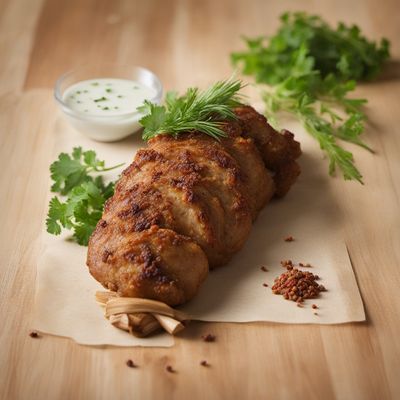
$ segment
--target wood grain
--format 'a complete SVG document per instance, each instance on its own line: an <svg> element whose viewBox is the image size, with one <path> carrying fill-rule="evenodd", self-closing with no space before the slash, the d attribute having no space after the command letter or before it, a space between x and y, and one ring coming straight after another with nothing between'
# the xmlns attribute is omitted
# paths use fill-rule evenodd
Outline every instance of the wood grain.
<svg viewBox="0 0 400 400"><path fill-rule="evenodd" d="M156 71L161 77L167 89L208 83L231 74L228 52L241 47L240 35L271 34L277 26L279 14L288 9L300 9L321 14L330 21L357 22L372 39L386 35L392 42L394 59L400 59L398 5L396 0L368 1L272 1L189 1L69 0L0 0L0 311L2 318L0 362L0 397L6 399L107 399L111 398L166 399L251 399L265 398L350 399L396 399L400 397L400 347L398 337L400 329L400 300L397 294L400 283L400 145L399 114L400 77L398 64L393 64L379 82L362 86L357 92L369 99L368 113L371 119L366 135L367 140L376 151L374 155L352 147L365 179L365 186L326 177L344 221L343 236L352 260L368 316L368 323L339 326L290 326L264 323L240 324L193 323L176 341L172 349L149 349L91 348L77 345L67 339L50 336L35 340L28 337L35 278L35 261L40 251L36 241L46 213L45 195L49 182L47 170L55 138L45 133L58 114L50 93L54 81L61 73L86 61L144 65ZM200 340L201 335L209 332L217 335L217 343L205 343ZM129 357L139 365L138 369L127 368L125 362ZM174 375L165 372L165 364L172 364L177 371ZM208 368L198 365L204 358L212 365Z"/></svg>

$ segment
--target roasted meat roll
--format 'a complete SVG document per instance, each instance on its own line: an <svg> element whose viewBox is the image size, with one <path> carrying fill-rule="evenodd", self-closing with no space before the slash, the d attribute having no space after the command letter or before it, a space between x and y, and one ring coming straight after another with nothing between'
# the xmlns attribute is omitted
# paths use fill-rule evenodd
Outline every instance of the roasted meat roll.
<svg viewBox="0 0 400 400"><path fill-rule="evenodd" d="M240 250L248 237L252 222L265 204L274 196L283 196L301 173L296 160L301 154L300 146L291 133L286 131L278 133L269 125L264 117L248 105L236 108L237 120L224 122L223 129L227 136L219 141L199 132L188 132L176 138L170 135L159 135L149 141L147 148L138 151L133 162L123 173L115 188L114 196L106 203L103 215L89 241L87 264L92 275L105 287L123 296L155 299L173 306L183 303L193 298L210 269L226 264L236 252Z"/></svg>

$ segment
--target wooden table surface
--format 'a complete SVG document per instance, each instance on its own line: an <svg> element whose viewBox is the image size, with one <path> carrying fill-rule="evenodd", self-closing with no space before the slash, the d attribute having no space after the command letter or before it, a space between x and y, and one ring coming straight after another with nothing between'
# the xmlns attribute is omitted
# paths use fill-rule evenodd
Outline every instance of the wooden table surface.
<svg viewBox="0 0 400 400"><path fill-rule="evenodd" d="M190 85L204 85L231 74L228 52L241 47L240 35L271 34L278 26L278 15L286 10L300 9L321 14L329 21L357 22L370 38L388 37L392 42L393 58L400 57L400 31L399 6L397 0L262 1L140 0L0 0L0 305L2 324L0 331L0 392L3 399L190 399L396 399L400 398L400 218L399 207L400 185L400 77L399 65L393 64L378 82L362 86L358 92L369 99L368 111L371 121L364 138L377 150L375 156L358 149L352 149L365 178L365 186L328 178L340 211L345 217L343 236L349 251L366 309L367 322L340 326L295 326L266 323L240 324L193 323L176 341L174 348L93 348L77 345L69 339L47 336L35 341L28 336L34 291L37 250L35 241L41 230L47 206L45 200L49 179L47 171L53 139L46 129L46 121L35 119L51 97L54 81L60 74L82 62L115 62L147 66L159 74L167 89L183 89ZM217 335L218 341L212 345L201 341L199 336L211 331ZM129 357L141 367L133 371L124 364ZM168 374L164 369L167 363L174 365L178 373ZM205 368L198 366L201 359L207 359L213 367ZM49 107L49 118L53 118L55 108Z"/></svg>

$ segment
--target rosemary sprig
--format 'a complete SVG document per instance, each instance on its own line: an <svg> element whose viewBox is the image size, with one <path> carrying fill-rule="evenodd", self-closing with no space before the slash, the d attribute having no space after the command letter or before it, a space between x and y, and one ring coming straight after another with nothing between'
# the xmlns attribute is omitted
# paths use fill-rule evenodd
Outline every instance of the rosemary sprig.
<svg viewBox="0 0 400 400"><path fill-rule="evenodd" d="M176 92L168 92L165 101L165 105L159 105L146 101L138 110L146 115L139 121L144 128L142 136L144 140L148 140L160 134L169 134L177 137L180 133L190 131L198 131L206 134L218 140L220 137L224 137L226 133L219 127L222 120L237 118L232 109L240 103L240 97L237 92L243 87L241 80L228 79L214 84L202 92L197 88L189 88L183 96L178 96Z"/></svg>

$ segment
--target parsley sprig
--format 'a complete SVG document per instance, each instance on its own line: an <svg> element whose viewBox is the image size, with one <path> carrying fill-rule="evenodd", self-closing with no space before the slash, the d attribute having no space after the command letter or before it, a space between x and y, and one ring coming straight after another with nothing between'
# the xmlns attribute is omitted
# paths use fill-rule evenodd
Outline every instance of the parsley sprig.
<svg viewBox="0 0 400 400"><path fill-rule="evenodd" d="M268 40L263 37L252 39L246 39L247 51L231 54L233 63L241 65L244 74L253 75L257 83L270 85L270 88L262 91L266 107L266 114L273 126L278 127L278 111L284 111L296 116L306 129L317 141L329 160L329 172L332 176L338 166L346 180L356 180L362 183L362 176L354 164L353 154L341 147L339 140L350 142L371 150L360 138L364 130L366 116L362 107L368 100L347 97L349 93L355 89L356 81L372 79L379 73L383 63L389 56L389 42L383 38L379 44L367 40L356 25L348 27L341 22L335 30L319 17L302 13L287 13L281 16L281 25L277 33Z"/></svg>
<svg viewBox="0 0 400 400"><path fill-rule="evenodd" d="M224 132L220 127L220 122L223 120L236 118L232 109L239 104L240 100L238 92L243 86L240 80L228 79L230 80L220 81L214 84L202 92L197 88L189 88L183 96L178 96L176 92L168 92L166 98L165 105L159 105L146 101L138 110L146 115L139 121L144 128L142 136L143 140L148 140L159 134L169 134L177 137L180 133L190 131L198 131L206 134L216 139L226 136Z"/></svg>
<svg viewBox="0 0 400 400"><path fill-rule="evenodd" d="M104 204L107 199L112 196L114 189L114 182L105 184L102 176L96 173L112 170L121 166L124 164L120 164L110 168L105 168L105 162L97 159L96 153L93 150L83 151L81 147L75 147L70 155L65 153L61 153L56 161L51 164L50 169L53 182L51 191L65 197L65 201L60 200L60 196L54 196L50 201L48 214L46 222L48 232L55 235L59 235L63 228L73 231L73 239L81 245L87 245L89 238L102 214Z"/></svg>

